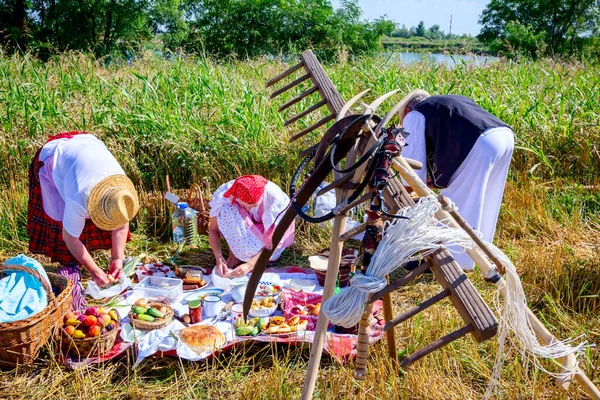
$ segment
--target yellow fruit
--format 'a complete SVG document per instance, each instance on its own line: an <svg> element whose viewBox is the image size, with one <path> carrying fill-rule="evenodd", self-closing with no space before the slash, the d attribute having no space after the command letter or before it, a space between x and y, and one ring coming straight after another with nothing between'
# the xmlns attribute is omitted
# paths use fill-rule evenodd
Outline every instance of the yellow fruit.
<svg viewBox="0 0 600 400"><path fill-rule="evenodd" d="M81 323L80 322L78 319L74 318L69 318L71 319L67 319L65 323L66 326L77 326Z"/></svg>
<svg viewBox="0 0 600 400"><path fill-rule="evenodd" d="M118 321L120 320L118 312L114 309L111 309L108 313L112 320Z"/></svg>
<svg viewBox="0 0 600 400"><path fill-rule="evenodd" d="M75 330L72 336L76 339L81 339L85 338L85 334L80 330Z"/></svg>

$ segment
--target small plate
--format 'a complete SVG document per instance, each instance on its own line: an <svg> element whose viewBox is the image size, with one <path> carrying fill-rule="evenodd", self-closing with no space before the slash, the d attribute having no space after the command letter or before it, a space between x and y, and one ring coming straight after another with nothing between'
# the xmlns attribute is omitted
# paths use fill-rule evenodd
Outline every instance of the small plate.
<svg viewBox="0 0 600 400"><path fill-rule="evenodd" d="M212 281L210 275L207 275L203 274L202 278L206 283L205 285L200 288L196 289L188 290L184 290L184 293L189 293L201 290L204 290ZM222 289L217 289L220 290Z"/></svg>
<svg viewBox="0 0 600 400"><path fill-rule="evenodd" d="M255 297L261 298L264 297L274 297L280 294L282 289L281 286L270 282L259 282L259 284L257 288L255 293ZM273 291L271 292L270 288L271 289L272 287Z"/></svg>
<svg viewBox="0 0 600 400"><path fill-rule="evenodd" d="M224 292L223 289L213 287L211 288L202 288L187 292L183 299L184 300L189 302L189 301L201 299L209 294L214 294L221 297Z"/></svg>

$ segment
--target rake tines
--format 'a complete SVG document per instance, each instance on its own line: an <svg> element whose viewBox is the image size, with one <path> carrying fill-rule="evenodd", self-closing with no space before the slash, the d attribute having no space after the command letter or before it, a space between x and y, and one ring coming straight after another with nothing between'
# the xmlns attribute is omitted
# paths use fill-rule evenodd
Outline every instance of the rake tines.
<svg viewBox="0 0 600 400"><path fill-rule="evenodd" d="M316 58L314 54L310 51L306 51L300 56L301 62L268 81L265 87L270 87L298 71L303 70L305 74L276 90L271 94L270 98L274 98L279 96L283 93L297 87L304 82L310 80L313 86L303 91L297 96L286 102L279 107L277 111L281 112L285 110L316 92L318 92L321 100L304 110L290 117L285 121L284 126L290 126L326 105L331 113L315 123L301 130L290 137L289 141L292 142L319 128L336 119L336 117L342 109L344 102L340 95ZM302 152L308 154L314 147L314 145Z"/></svg>

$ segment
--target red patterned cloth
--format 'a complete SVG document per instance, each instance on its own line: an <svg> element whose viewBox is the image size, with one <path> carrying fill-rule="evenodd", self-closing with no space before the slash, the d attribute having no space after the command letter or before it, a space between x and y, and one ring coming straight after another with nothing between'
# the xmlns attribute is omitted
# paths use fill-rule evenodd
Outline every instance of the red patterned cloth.
<svg viewBox="0 0 600 400"><path fill-rule="evenodd" d="M26 229L29 237L29 251L35 254L42 254L50 257L52 262L57 262L63 265L78 264L77 260L69 251L62 237L62 222L51 219L44 211L39 176L39 170L44 164L39 158L41 147L34 158L29 170L29 192L28 217ZM112 239L110 231L104 231L95 226L90 219L87 219L82 233L79 238L88 251L112 249ZM130 240L130 233L126 241Z"/></svg>
<svg viewBox="0 0 600 400"><path fill-rule="evenodd" d="M223 195L225 198L232 197L232 205L236 199L236 198L247 204L253 205L258 203L263 196L266 184L269 183L267 179L259 175L246 175L236 179L230 189Z"/></svg>

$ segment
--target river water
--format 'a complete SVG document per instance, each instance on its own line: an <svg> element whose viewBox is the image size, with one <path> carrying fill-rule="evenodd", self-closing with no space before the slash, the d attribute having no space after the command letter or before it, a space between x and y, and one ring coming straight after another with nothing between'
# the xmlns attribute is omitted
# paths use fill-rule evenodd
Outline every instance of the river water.
<svg viewBox="0 0 600 400"><path fill-rule="evenodd" d="M447 64L450 68L456 65L465 64L477 66L485 66L499 60L499 57L489 56L467 55L453 55L445 54L423 53L401 52L392 52L384 54L394 60L399 61L403 63L410 64L415 62L426 61L430 60L437 64Z"/></svg>

